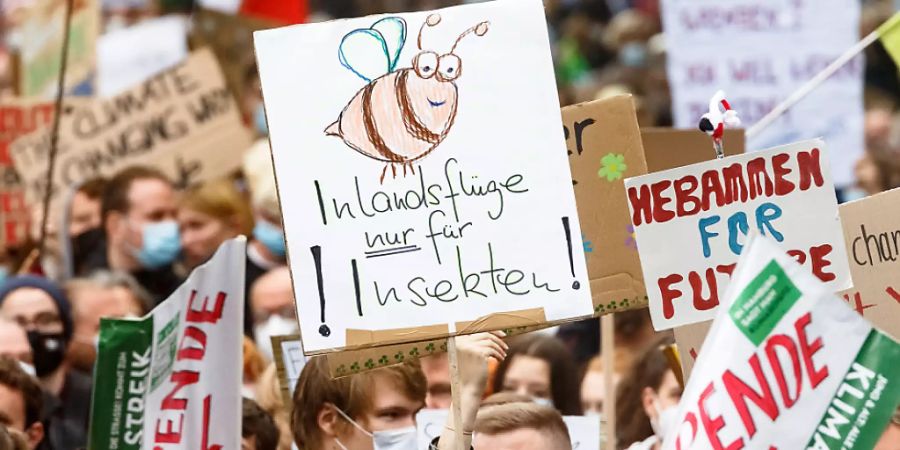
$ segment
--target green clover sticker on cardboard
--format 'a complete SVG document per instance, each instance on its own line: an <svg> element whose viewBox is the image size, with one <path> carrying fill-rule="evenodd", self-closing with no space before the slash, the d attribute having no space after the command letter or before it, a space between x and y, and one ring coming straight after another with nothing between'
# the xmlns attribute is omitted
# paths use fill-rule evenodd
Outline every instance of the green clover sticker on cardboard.
<svg viewBox="0 0 900 450"><path fill-rule="evenodd" d="M621 179L627 167L624 156L621 154L609 153L601 158L601 167L598 172L598 176L601 178L605 178L611 182L615 180Z"/></svg>

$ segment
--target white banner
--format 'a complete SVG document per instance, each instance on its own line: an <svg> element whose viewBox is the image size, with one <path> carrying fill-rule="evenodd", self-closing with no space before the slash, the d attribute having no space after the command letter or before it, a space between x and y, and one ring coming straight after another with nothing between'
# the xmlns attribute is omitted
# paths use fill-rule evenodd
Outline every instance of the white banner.
<svg viewBox="0 0 900 450"><path fill-rule="evenodd" d="M823 284L766 238L756 235L742 255L726 297L714 321L679 405L676 422L664 445L665 450L710 449L872 449L900 401L900 344L874 328Z"/></svg>
<svg viewBox="0 0 900 450"><path fill-rule="evenodd" d="M671 86L674 119L676 127L696 129L701 115L708 110L709 99L717 89L725 90L732 107L738 111L744 126L749 127L859 40L860 2L853 0L730 0L662 0L662 17L666 40L668 77ZM747 149L758 150L804 139L823 137L835 151L829 153L835 185L843 187L854 183L854 164L863 153L863 57L858 56L759 135L748 139Z"/></svg>
<svg viewBox="0 0 900 450"><path fill-rule="evenodd" d="M241 399L243 359L241 354L246 240L241 237L224 243L209 262L196 269L182 286L144 318L134 320L102 319L98 355L95 371L89 450L159 450L240 449L242 408Z"/></svg>

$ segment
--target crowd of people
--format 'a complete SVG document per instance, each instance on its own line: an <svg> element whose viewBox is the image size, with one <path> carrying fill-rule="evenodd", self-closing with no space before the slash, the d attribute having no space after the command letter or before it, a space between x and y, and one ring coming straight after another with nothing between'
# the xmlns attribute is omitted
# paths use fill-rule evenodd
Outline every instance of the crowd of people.
<svg viewBox="0 0 900 450"><path fill-rule="evenodd" d="M309 358L288 404L282 396L269 337L299 332L277 193L258 93L248 92L241 105L248 127L255 127L261 139L246 152L241 173L181 190L162 172L147 166L130 166L111 177L93 179L72 187L65 207L68 224L56 229L48 253L53 258L34 258L39 232L21 246L0 249L0 449L74 450L87 447L92 382L101 318L141 317L165 299L227 239L248 235L243 358L243 448L255 450L310 450L415 449L415 417L418 410L451 408L451 377L446 353L332 380L324 357ZM675 425L675 413L683 389L678 372L663 351L674 342L671 333L654 332L647 310L634 310L615 314L615 354L609 367L601 357L598 319L507 338L501 331L458 338L461 424L452 417L432 447L455 450L460 444L480 450L501 448L567 450L572 446L562 416L603 414L607 394L605 373L611 372L616 394L615 410L618 449L657 450ZM634 94L641 126L670 126L672 122L665 70L665 43L657 0L545 0L562 106L625 92ZM857 184L841 193L847 198L872 194L900 186L900 86L896 67L878 43L866 51L865 156L856 164ZM437 8L462 2L447 0L311 0L310 21L375 13ZM109 24L165 13L190 11L190 2L152 2L138 14L105 11ZM861 33L868 33L894 11L890 1L864 1ZM895 416L878 449L900 449L900 416ZM12 69L5 51L0 57L0 103L8 93ZM246 88L260 89L253 67L247 68ZM14 7L4 5L4 22Z"/></svg>

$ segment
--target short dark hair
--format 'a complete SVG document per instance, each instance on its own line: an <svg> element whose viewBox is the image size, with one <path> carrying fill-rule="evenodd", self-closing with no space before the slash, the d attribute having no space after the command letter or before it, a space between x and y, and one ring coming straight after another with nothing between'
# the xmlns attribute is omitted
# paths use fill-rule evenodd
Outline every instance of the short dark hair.
<svg viewBox="0 0 900 450"><path fill-rule="evenodd" d="M93 200L101 200L109 180L101 177L97 177L88 180L84 182L78 187L77 192L81 193Z"/></svg>
<svg viewBox="0 0 900 450"><path fill-rule="evenodd" d="M104 223L110 212L128 213L130 208L129 199L130 188L135 181L145 179L153 179L161 181L172 186L171 180L159 170L150 167L142 166L131 166L117 173L107 184L103 193L101 205L102 216Z"/></svg>
<svg viewBox="0 0 900 450"><path fill-rule="evenodd" d="M10 389L21 393L25 406L25 426L26 428L41 420L41 412L43 405L43 399L42 392L37 380L24 371L16 360L8 357L0 357L0 384Z"/></svg>
<svg viewBox="0 0 900 450"><path fill-rule="evenodd" d="M252 437L255 441L255 448L258 450L277 450L280 434L278 429L271 415L260 407L254 400L247 398L243 398L242 429L242 437L247 438Z"/></svg>

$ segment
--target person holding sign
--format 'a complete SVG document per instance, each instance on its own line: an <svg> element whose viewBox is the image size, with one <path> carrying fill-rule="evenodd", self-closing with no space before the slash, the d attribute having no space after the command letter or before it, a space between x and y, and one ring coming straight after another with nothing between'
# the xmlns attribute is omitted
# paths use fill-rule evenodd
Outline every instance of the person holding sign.
<svg viewBox="0 0 900 450"><path fill-rule="evenodd" d="M425 406L426 380L417 360L336 379L331 379L326 358L320 356L312 358L303 369L294 392L292 426L296 445L305 450L403 450L416 448L417 438L415 414ZM507 346L502 340L503 332L493 332L457 337L457 345L461 396L462 428L465 442L471 440L476 416L487 381L489 358L504 360ZM459 448L468 448L471 442L457 443L452 416L439 439L438 450L455 450Z"/></svg>

